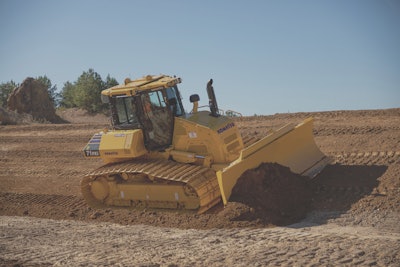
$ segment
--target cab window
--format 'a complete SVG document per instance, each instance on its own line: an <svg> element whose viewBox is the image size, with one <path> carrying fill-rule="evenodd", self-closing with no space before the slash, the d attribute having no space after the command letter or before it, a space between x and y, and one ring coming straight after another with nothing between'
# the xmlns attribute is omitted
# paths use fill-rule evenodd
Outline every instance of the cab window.
<svg viewBox="0 0 400 267"><path fill-rule="evenodd" d="M163 108L166 107L166 104L163 97L162 92L163 91L153 91L155 92L151 92L147 95L149 95L150 102L152 106L159 108Z"/></svg>
<svg viewBox="0 0 400 267"><path fill-rule="evenodd" d="M114 118L116 114L117 115L114 122L115 126L120 126L124 128L135 128L134 125L138 126L137 124L139 123L136 112L136 107L134 103L134 98L132 97L117 97L113 99L115 110Z"/></svg>
<svg viewBox="0 0 400 267"><path fill-rule="evenodd" d="M184 114L184 110L182 105L180 96L179 92L176 87L171 87L166 89L167 96L168 100L169 103L173 103L174 104L170 106L173 112L175 109L174 116L181 116Z"/></svg>

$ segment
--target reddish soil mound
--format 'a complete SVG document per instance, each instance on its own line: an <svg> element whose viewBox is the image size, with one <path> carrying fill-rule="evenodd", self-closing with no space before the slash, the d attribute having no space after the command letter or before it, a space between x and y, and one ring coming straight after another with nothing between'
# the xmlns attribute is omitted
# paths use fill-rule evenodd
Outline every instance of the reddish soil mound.
<svg viewBox="0 0 400 267"><path fill-rule="evenodd" d="M33 119L40 121L46 121L54 123L60 123L64 122L60 117L56 115L54 106L46 89L44 85L33 78L26 78L20 86L15 88L10 95L7 102L8 108L21 114L24 113L32 115Z"/></svg>
<svg viewBox="0 0 400 267"><path fill-rule="evenodd" d="M272 163L261 164L258 168L246 171L238 180L232 191L230 201L239 202L249 206L249 211L241 214L237 219L242 220L248 220L261 219L264 223L278 225L287 225L298 221L306 216L312 196L312 192L311 183L308 182L307 178L291 172L289 168Z"/></svg>

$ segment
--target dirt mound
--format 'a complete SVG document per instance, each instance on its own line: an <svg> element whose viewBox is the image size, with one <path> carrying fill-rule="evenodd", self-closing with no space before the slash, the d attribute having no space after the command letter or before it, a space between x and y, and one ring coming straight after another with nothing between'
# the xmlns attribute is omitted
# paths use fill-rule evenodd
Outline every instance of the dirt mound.
<svg viewBox="0 0 400 267"><path fill-rule="evenodd" d="M20 114L14 111L7 110L1 107L0 108L0 125L9 125L24 124L28 124L32 122L33 120L32 116L28 114Z"/></svg>
<svg viewBox="0 0 400 267"><path fill-rule="evenodd" d="M44 85L38 81L33 78L27 77L20 86L15 88L10 95L7 102L8 108L21 114L25 113L32 115L33 119L39 121L46 121L54 123L60 123L65 122L57 115L56 115L54 106Z"/></svg>
<svg viewBox="0 0 400 267"><path fill-rule="evenodd" d="M247 210L242 210L242 213L235 219L242 220L248 220L261 219L264 223L276 225L286 225L294 223L305 217L308 211L313 192L311 184L306 177L291 172L289 168L273 163L260 164L258 168L246 171L238 180L232 191L230 201L243 203L250 208Z"/></svg>

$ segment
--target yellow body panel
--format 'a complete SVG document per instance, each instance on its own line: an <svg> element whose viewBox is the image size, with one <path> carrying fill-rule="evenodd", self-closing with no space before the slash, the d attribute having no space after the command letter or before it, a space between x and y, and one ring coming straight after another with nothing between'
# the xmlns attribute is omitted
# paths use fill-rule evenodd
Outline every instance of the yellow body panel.
<svg viewBox="0 0 400 267"><path fill-rule="evenodd" d="M239 157L239 153L243 148L243 143L238 129L233 120L223 116L217 117L213 117L209 115L209 112L203 111L191 115L187 118L175 118L173 145L174 150L189 152L193 153L199 156L199 158L204 157L209 158L212 164L228 164Z"/></svg>
<svg viewBox="0 0 400 267"><path fill-rule="evenodd" d="M115 162L128 159L135 158L139 157L148 153L144 145L143 138L143 134L142 130L138 129L139 130L123 130L102 132L94 135L87 145L84 150L86 157L100 157L105 163Z"/></svg>
<svg viewBox="0 0 400 267"><path fill-rule="evenodd" d="M222 198L225 205L228 201L232 190L238 179L246 170L256 168L259 164L268 162L281 164L290 168L292 172L312 177L319 173L323 167L328 164L329 160L319 149L315 143L312 130L313 129L312 118L309 118L299 125L295 126L289 124L274 132L257 142L242 151L238 159L222 170L217 172L217 177L221 192Z"/></svg>

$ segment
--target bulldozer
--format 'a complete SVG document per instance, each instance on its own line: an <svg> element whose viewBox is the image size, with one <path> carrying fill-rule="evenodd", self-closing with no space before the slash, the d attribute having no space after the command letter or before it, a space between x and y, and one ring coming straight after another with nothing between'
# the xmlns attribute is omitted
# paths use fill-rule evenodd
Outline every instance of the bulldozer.
<svg viewBox="0 0 400 267"><path fill-rule="evenodd" d="M277 163L289 167L292 172L311 177L316 176L331 160L318 149L313 136L313 119L309 118L297 125L288 124L249 144L244 142L235 119L220 112L214 91L212 78L207 84L208 105L206 111L199 107L200 96L196 94L189 96L193 107L191 112L185 112L178 86L182 81L180 77L164 75L148 75L135 80L125 79L124 83L102 91L101 100L109 105L111 113L111 126L93 135L83 150L85 158L101 158L104 165L84 176L81 182L82 195L89 206L96 208L117 207L125 207L137 209L169 209L190 212L203 213L222 201L225 206L237 181L246 170L256 168L262 163Z"/></svg>

